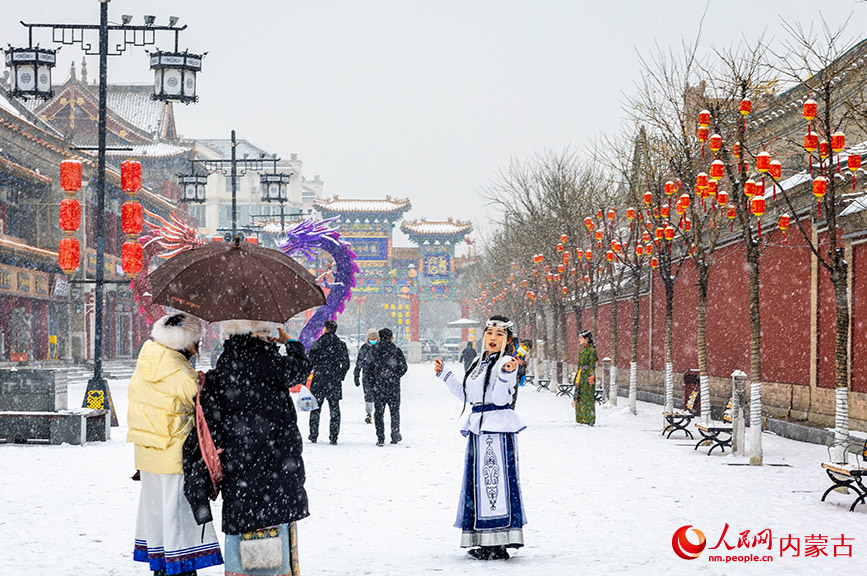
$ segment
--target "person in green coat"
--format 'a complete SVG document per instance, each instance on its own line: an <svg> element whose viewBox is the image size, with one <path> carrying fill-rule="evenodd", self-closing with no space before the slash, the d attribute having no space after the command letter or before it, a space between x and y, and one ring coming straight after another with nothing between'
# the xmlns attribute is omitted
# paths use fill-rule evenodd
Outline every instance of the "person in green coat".
<svg viewBox="0 0 867 576"><path fill-rule="evenodd" d="M597 361L597 352L592 338L592 334L588 329L579 334L580 351L578 358L578 370L575 380L575 391L572 405L575 409L576 423L592 425L595 423L595 368Z"/></svg>

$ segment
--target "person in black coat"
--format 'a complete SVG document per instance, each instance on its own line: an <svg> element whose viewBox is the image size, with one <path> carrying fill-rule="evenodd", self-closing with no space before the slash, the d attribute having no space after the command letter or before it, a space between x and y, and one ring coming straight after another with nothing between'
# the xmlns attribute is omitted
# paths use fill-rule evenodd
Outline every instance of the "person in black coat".
<svg viewBox="0 0 867 576"><path fill-rule="evenodd" d="M373 347L367 364L373 384L375 409L374 417L377 439L377 446L382 446L384 442L384 417L385 407L389 408L391 427L391 443L396 444L401 441L399 408L400 404L400 379L407 371L407 365L403 353L392 341L392 333L390 329L384 328L379 331L379 342Z"/></svg>
<svg viewBox="0 0 867 576"><path fill-rule="evenodd" d="M289 394L289 387L306 380L311 368L302 344L289 340L288 334L278 327L278 340L285 342L287 356L280 355L277 345L269 339L272 323L237 320L223 322L224 349L215 367L206 374L200 397L204 418L220 456L224 475L220 488L223 497L222 530L228 536L297 521L309 515L302 455L302 442L294 406ZM199 524L212 521L208 498L214 495L208 469L201 457L197 430L187 436L184 448L185 495Z"/></svg>
<svg viewBox="0 0 867 576"><path fill-rule="evenodd" d="M366 334L366 341L360 348L358 352L354 373L354 378L355 386L357 387L363 384L363 390L366 413L365 423L372 424L372 414L374 407L374 403L373 388L367 363L371 351L379 339L377 330L373 329L369 329Z"/></svg>
<svg viewBox="0 0 867 576"><path fill-rule="evenodd" d="M315 343L310 347L309 358L313 365L313 377L311 387L311 392L319 403L319 408L310 412L309 423L309 440L313 443L317 443L321 411L325 401L329 403L330 421L329 436L331 444L337 444L340 426L340 413L339 402L342 398L342 383L350 367L350 363L347 346L337 336L337 322L327 320L324 324L325 331Z"/></svg>
<svg viewBox="0 0 867 576"><path fill-rule="evenodd" d="M473 346L473 344L470 340L467 344L466 348L462 351L460 359L463 363L465 367L465 372L468 371L474 359L476 358L477 354Z"/></svg>

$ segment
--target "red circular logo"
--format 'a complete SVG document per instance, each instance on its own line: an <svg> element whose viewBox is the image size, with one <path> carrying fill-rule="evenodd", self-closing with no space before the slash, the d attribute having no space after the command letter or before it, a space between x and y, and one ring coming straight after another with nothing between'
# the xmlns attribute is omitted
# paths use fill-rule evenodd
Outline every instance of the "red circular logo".
<svg viewBox="0 0 867 576"><path fill-rule="evenodd" d="M672 540L672 546L675 553L682 559L691 560L699 557L706 545L705 535L699 530L690 525L686 525L678 529L674 534ZM687 531L691 528L697 535L699 540L697 544L690 542L687 537Z"/></svg>

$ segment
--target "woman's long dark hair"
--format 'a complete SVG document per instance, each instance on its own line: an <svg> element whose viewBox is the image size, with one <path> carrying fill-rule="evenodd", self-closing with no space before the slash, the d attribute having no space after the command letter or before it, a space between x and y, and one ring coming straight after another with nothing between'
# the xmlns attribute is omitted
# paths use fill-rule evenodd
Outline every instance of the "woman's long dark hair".
<svg viewBox="0 0 867 576"><path fill-rule="evenodd" d="M490 362L487 368L485 378L483 383L482 406L484 406L486 393L490 380L492 370L500 356L500 352L496 352L488 356ZM466 372L462 384L464 403L461 415L465 412L467 401L466 384L469 375L481 361L485 353L483 351L474 361ZM510 320L504 316L500 315L494 315L488 319L501 322L508 323ZM514 336L512 329L507 329L505 337L509 340L513 340ZM479 431L481 433L481 427L484 415L483 411L480 416Z"/></svg>

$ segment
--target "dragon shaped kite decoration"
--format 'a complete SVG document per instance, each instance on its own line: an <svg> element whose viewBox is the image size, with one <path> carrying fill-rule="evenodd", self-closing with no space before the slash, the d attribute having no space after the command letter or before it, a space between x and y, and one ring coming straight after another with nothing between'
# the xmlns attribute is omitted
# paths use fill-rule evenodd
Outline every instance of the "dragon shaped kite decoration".
<svg viewBox="0 0 867 576"><path fill-rule="evenodd" d="M356 256L349 244L341 239L338 231L327 225L336 219L317 221L310 217L302 221L277 240L278 245L283 253L290 257L304 256L310 261L314 260L316 251L324 251L332 257L334 262L334 283L324 283L327 290L326 304L317 309L301 330L298 340L308 349L322 331L325 321L335 319L344 309L352 294L352 289L356 284L356 275L359 270L355 260ZM146 210L147 216L156 222L144 221L149 231L138 240L143 246L143 270L147 271L154 257L167 259L207 242L196 231L173 213L170 222ZM152 302L150 285L146 274L140 274L130 282L140 312L145 316L147 322L151 323L165 314L163 307Z"/></svg>

